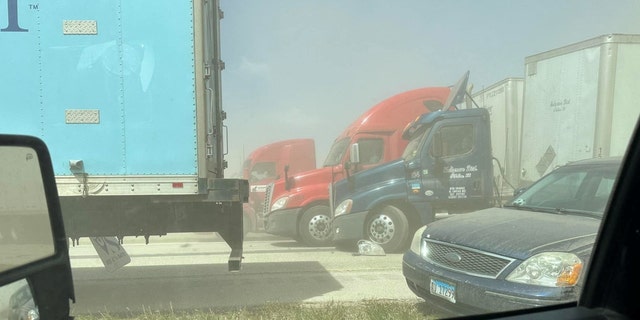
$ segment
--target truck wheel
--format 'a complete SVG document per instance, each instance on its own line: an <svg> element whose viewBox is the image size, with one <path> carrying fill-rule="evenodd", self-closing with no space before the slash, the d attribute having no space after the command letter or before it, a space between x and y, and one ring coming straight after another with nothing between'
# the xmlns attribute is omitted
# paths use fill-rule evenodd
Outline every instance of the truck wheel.
<svg viewBox="0 0 640 320"><path fill-rule="evenodd" d="M326 205L316 205L306 210L301 217L298 229L300 240L305 244L309 246L328 246L331 244L332 236L332 231L330 213L330 208Z"/></svg>
<svg viewBox="0 0 640 320"><path fill-rule="evenodd" d="M408 220L402 211L394 206L388 205L375 211L367 220L365 227L365 233L369 239L381 245L385 252L394 253L401 252L404 247L406 246L408 238Z"/></svg>

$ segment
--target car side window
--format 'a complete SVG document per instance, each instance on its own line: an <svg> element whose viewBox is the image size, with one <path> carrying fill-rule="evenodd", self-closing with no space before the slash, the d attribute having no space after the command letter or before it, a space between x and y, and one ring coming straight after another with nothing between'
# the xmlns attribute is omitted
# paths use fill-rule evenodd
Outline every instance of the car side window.
<svg viewBox="0 0 640 320"><path fill-rule="evenodd" d="M595 211L603 212L606 206L608 201L615 182L615 176L603 176L598 179L597 186L594 191L593 196L586 197L584 204L584 210Z"/></svg>
<svg viewBox="0 0 640 320"><path fill-rule="evenodd" d="M615 182L615 177L604 177L600 182L596 191L594 195L597 198L604 197L608 198L610 196L611 192L612 189Z"/></svg>

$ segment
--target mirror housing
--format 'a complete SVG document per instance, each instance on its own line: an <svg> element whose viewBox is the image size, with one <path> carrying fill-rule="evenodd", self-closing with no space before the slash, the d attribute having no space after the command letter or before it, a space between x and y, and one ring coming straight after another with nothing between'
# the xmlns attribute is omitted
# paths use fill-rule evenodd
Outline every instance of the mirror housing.
<svg viewBox="0 0 640 320"><path fill-rule="evenodd" d="M442 135L440 131L436 131L438 132L435 132L432 140L431 153L436 159L440 159L443 155Z"/></svg>
<svg viewBox="0 0 640 320"><path fill-rule="evenodd" d="M291 190L293 183L292 179L291 179L288 174L290 167L288 164L284 166L284 172L285 190L287 190L287 191Z"/></svg>
<svg viewBox="0 0 640 320"><path fill-rule="evenodd" d="M353 143L350 147L349 160L344 164L344 168L346 176L346 178L350 181L352 181L351 174L352 170L356 171L358 165L360 161L359 150L359 145L356 141L356 143Z"/></svg>
<svg viewBox="0 0 640 320"><path fill-rule="evenodd" d="M10 201L6 199L16 192L10 188L16 187L13 180L9 180L10 183L0 184L0 203L12 203L26 210L6 210L6 207L0 209L0 226L14 230L15 236L0 238L0 261L8 261L15 257L14 250L27 251L34 253L28 260L14 260L16 263L0 269L0 287L26 278L33 292L33 297L38 307L41 319L63 319L69 317L69 300L75 300L67 242L53 169L49 152L44 142L36 137L20 135L0 135L0 156L4 171L15 170L19 175L28 175L26 179L19 180L18 187L43 191L41 199L30 199L33 197L24 197ZM32 230L27 228L25 233L23 226L32 226L34 215L39 216L38 210L34 213L33 208L42 209L43 225L38 225L38 230L45 227L51 232L50 236L34 238L28 235ZM12 157L21 154L25 156L7 160L7 156Z"/></svg>
<svg viewBox="0 0 640 320"><path fill-rule="evenodd" d="M528 187L519 187L521 188L516 188L513 193L513 196L516 197L524 192L527 188Z"/></svg>
<svg viewBox="0 0 640 320"><path fill-rule="evenodd" d="M353 165L360 163L359 148L359 144L357 143L353 143L350 147L350 153L349 162Z"/></svg>

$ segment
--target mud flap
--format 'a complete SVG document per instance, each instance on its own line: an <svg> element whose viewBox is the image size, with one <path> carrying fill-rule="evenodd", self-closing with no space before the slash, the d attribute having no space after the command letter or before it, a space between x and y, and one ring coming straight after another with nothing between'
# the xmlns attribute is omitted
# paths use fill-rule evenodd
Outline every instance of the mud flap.
<svg viewBox="0 0 640 320"><path fill-rule="evenodd" d="M127 252L116 237L90 237L91 242L94 247L107 271L113 272L130 263L131 259Z"/></svg>

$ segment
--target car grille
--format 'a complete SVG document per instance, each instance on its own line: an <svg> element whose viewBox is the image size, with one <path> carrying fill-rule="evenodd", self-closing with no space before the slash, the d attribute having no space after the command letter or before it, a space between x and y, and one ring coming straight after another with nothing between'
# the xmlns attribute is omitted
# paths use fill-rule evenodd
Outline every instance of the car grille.
<svg viewBox="0 0 640 320"><path fill-rule="evenodd" d="M500 256L472 249L441 242L425 239L424 244L427 249L427 255L424 259L445 268L477 276L492 278L496 278L514 259Z"/></svg>
<svg viewBox="0 0 640 320"><path fill-rule="evenodd" d="M271 183L266 186L265 193L264 204L263 202L262 212L263 216L266 216L270 211L271 204L272 200L274 185L274 183Z"/></svg>

